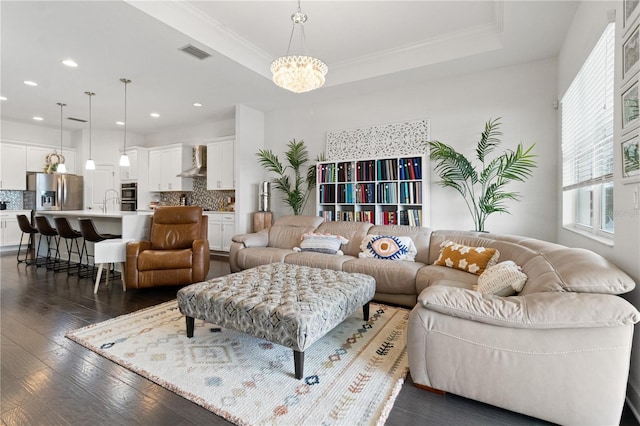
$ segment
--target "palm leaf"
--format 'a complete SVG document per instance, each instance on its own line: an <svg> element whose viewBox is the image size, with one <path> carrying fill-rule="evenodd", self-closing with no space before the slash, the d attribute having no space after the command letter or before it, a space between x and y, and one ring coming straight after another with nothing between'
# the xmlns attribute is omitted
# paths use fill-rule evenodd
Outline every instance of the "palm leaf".
<svg viewBox="0 0 640 426"><path fill-rule="evenodd" d="M284 168L278 157L270 150L259 150L257 154L259 162L263 167L269 171L276 173L281 175L284 174Z"/></svg>
<svg viewBox="0 0 640 426"><path fill-rule="evenodd" d="M516 151L508 151L503 155L499 174L502 179L524 181L531 176L536 164L534 158L537 156L531 153L531 152L535 144L524 150L522 144L518 144Z"/></svg>
<svg viewBox="0 0 640 426"><path fill-rule="evenodd" d="M500 124L500 116L496 120L489 120L485 125L485 130L481 133L481 138L477 145L476 152L476 158L484 164L486 156L494 150L501 142L498 137L503 135L499 130Z"/></svg>

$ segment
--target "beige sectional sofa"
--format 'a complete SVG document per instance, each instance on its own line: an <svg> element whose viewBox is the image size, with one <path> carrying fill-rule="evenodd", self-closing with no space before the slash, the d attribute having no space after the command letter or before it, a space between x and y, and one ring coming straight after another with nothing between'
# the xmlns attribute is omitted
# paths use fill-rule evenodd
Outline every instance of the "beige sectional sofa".
<svg viewBox="0 0 640 426"><path fill-rule="evenodd" d="M233 272L272 262L282 262L368 274L376 279L376 301L413 307L409 320L408 354L412 379L416 384L460 395L560 424L618 424L625 397L634 324L640 321L640 312L618 295L634 290L635 282L614 265L593 252L524 237L457 231L434 231L428 228L401 226L375 226L368 223L348 222L324 222L320 217L288 216L277 220L272 227L258 233L234 236L230 252L230 265ZM473 290L479 275L435 264L444 241L499 250L499 261L512 260L528 278L521 291L509 297L482 294ZM410 236L417 250L414 262L365 258L359 258L360 243L367 234ZM341 235L350 241L341 248L343 255L293 251L300 244L301 236L307 232Z"/></svg>

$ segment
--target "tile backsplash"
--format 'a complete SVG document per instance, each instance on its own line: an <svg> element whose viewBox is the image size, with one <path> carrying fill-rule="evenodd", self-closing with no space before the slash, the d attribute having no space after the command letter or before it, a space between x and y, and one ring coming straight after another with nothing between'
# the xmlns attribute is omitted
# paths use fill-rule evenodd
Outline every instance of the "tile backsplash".
<svg viewBox="0 0 640 426"><path fill-rule="evenodd" d="M180 198L183 194L187 194L187 200L190 205L199 205L204 209L218 211L224 210L226 205L225 200L230 197L235 199L235 190L222 191L206 189L206 178L201 177L197 177L193 179L193 191L177 192L160 192L161 201L169 205L180 205Z"/></svg>
<svg viewBox="0 0 640 426"><path fill-rule="evenodd" d="M17 210L28 209L25 207L23 207L23 191L5 190L0 190L0 201L5 201L7 204L7 210ZM30 209L31 207L27 208Z"/></svg>

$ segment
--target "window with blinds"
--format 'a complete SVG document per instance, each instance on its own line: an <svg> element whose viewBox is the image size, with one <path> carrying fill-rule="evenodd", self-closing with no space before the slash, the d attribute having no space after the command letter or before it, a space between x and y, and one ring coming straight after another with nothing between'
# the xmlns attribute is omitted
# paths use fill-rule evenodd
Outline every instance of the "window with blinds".
<svg viewBox="0 0 640 426"><path fill-rule="evenodd" d="M613 234L613 136L615 24L611 23L607 27L570 86L561 100L562 126L562 144L564 224L589 231L595 234Z"/></svg>

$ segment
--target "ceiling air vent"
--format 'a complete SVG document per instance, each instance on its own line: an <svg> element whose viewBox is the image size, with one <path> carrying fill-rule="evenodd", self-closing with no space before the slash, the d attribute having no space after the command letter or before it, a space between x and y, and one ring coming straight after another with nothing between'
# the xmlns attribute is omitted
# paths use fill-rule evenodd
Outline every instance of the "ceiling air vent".
<svg viewBox="0 0 640 426"><path fill-rule="evenodd" d="M68 121L69 120L85 123L87 122L87 120L73 117L67 117Z"/></svg>
<svg viewBox="0 0 640 426"><path fill-rule="evenodd" d="M184 52L201 60L211 56L212 55L208 53L203 50L196 47L190 44L187 44L187 45L179 49L180 50Z"/></svg>

